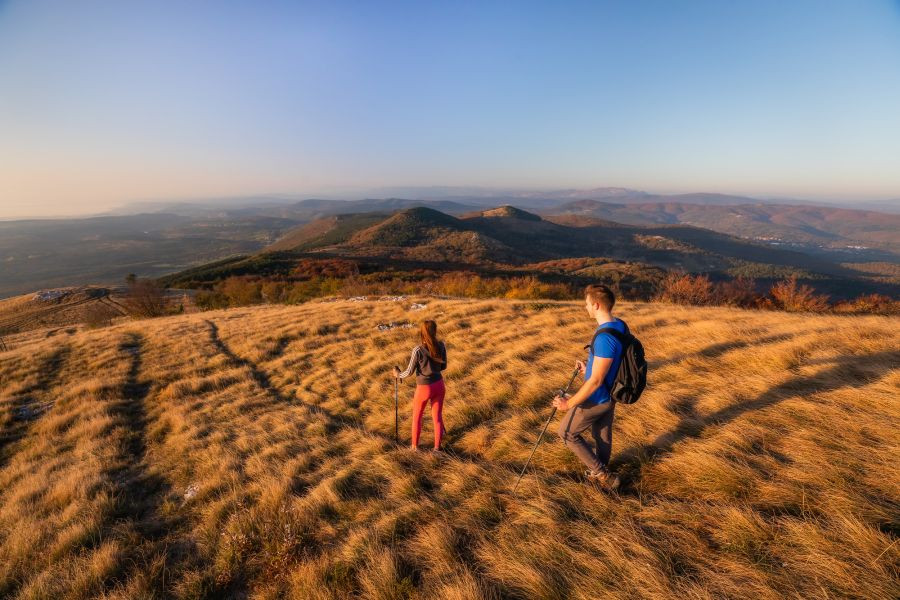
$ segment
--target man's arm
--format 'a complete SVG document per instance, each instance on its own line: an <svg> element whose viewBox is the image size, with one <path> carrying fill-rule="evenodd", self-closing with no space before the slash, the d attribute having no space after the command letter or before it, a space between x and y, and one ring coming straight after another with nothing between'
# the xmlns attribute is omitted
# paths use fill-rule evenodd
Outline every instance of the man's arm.
<svg viewBox="0 0 900 600"><path fill-rule="evenodd" d="M594 393L598 389L602 386L606 375L610 369L613 359L594 356L593 360L591 377L585 381L576 393L567 399L558 395L554 398L553 405L557 408L563 410L576 407L582 403Z"/></svg>

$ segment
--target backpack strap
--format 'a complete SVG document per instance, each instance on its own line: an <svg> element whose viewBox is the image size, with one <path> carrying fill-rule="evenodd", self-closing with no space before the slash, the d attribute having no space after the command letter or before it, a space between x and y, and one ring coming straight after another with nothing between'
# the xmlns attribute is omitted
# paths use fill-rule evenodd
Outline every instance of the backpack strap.
<svg viewBox="0 0 900 600"><path fill-rule="evenodd" d="M622 321L625 329L624 333L619 331L616 329L608 327L600 329L596 331L589 345L585 345L585 349L593 350L594 344L598 336L604 333L610 333L622 346L623 353L627 346L628 342L628 337L630 337L630 332L627 325Z"/></svg>
<svg viewBox="0 0 900 600"><path fill-rule="evenodd" d="M613 328L603 328L597 331L592 338L590 345L585 346L585 349L589 349L593 356L593 346L598 336L605 333L611 334L622 345L622 358L624 359L625 352L629 343L630 333L626 324L625 327L625 333L621 332ZM607 387L606 386L605 376L601 386Z"/></svg>

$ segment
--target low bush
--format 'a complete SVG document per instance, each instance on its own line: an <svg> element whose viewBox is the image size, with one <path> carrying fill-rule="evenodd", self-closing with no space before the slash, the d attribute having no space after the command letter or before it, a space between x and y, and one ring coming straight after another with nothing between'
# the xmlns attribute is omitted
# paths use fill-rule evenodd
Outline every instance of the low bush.
<svg viewBox="0 0 900 600"><path fill-rule="evenodd" d="M128 289L124 303L126 309L130 316L140 318L149 318L162 316L168 313L168 304L165 293L165 288L155 281L150 279L140 279L131 277L127 279Z"/></svg>
<svg viewBox="0 0 900 600"><path fill-rule="evenodd" d="M670 273L662 282L655 298L658 301L689 305L705 305L713 303L714 296L712 284L707 275L701 275L693 276L688 274Z"/></svg>
<svg viewBox="0 0 900 600"><path fill-rule="evenodd" d="M861 296L855 299L837 303L834 307L834 311L838 313L871 314L900 314L900 301L895 300L887 296L873 293Z"/></svg>
<svg viewBox="0 0 900 600"><path fill-rule="evenodd" d="M738 277L732 280L716 283L714 293L714 304L744 308L750 308L758 306L762 299L761 295L757 292L757 286L753 279L745 277Z"/></svg>
<svg viewBox="0 0 900 600"><path fill-rule="evenodd" d="M829 308L827 296L816 294L812 287L804 284L798 284L796 276L791 277L775 284L770 291L771 298L775 308L791 312L824 312Z"/></svg>
<svg viewBox="0 0 900 600"><path fill-rule="evenodd" d="M340 262L320 261L306 266L318 273L301 280L233 276L221 282L212 289L199 291L193 302L202 310L258 304L300 304L316 298L334 296L346 297L420 294L472 298L499 298L529 300L576 300L581 298L582 286L571 283L544 280L538 276L485 276L467 270L439 274L432 271L357 273L342 277L323 274L327 272L347 273L347 266ZM714 283L707 274L670 273L659 284L651 300L686 305L711 305L802 312L828 312L870 314L900 314L900 302L884 295L870 294L831 305L827 296L816 293L811 286L799 283L795 274L771 286L768 294L761 293L757 282L745 276ZM615 286L615 277L598 277L597 282ZM626 296L617 289L619 299L636 299Z"/></svg>
<svg viewBox="0 0 900 600"><path fill-rule="evenodd" d="M105 327L111 325L113 319L117 314L112 308L100 303L93 303L85 309L84 324L91 329Z"/></svg>

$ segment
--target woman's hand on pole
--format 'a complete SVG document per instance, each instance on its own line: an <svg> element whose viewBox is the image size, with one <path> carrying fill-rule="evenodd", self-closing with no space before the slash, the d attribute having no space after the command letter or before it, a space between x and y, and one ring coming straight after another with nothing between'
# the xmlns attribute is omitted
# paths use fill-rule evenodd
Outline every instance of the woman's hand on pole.
<svg viewBox="0 0 900 600"><path fill-rule="evenodd" d="M394 379L395 378L399 378L401 371L398 366L394 366L392 371Z"/></svg>

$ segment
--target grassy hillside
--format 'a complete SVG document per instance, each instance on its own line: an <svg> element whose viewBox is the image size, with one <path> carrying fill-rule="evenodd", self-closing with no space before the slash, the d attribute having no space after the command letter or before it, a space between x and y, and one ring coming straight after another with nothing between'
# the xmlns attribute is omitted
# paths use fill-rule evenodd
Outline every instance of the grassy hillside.
<svg viewBox="0 0 900 600"><path fill-rule="evenodd" d="M44 329L44 335L55 335L60 329L73 327L90 320L105 321L126 315L127 311L124 302L123 290L87 286L78 288L63 288L24 295L0 300L0 338L27 330Z"/></svg>
<svg viewBox="0 0 900 600"><path fill-rule="evenodd" d="M380 222L390 216L385 213L363 213L361 214L353 214L339 215L323 218L292 230L273 244L265 249L269 252L289 250L300 250L319 246L336 244L344 242L358 230Z"/></svg>
<svg viewBox="0 0 900 600"><path fill-rule="evenodd" d="M398 302L316 302L294 307L259 307L135 322L58 338L13 336L0 361L0 598L160 597L193 598L747 598L820 597L893 598L900 595L900 547L898 540L900 336L897 318L822 316L624 303L619 311L645 343L651 364L650 387L638 405L617 407L613 465L625 478L620 496L603 494L581 482L579 465L551 433L515 497L510 491L545 418L553 387L563 385L593 328L578 303L532 303L411 298ZM391 366L403 362L415 341L410 329L376 330L379 323L437 318L448 346L447 457L407 451L410 384L401 388L401 444L395 445ZM431 443L431 425L426 422L422 443ZM428 304L424 310L409 311L414 300Z"/></svg>

